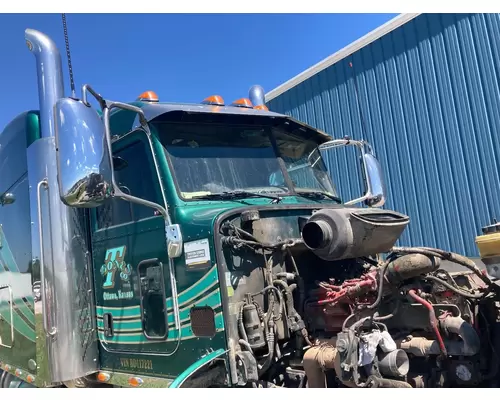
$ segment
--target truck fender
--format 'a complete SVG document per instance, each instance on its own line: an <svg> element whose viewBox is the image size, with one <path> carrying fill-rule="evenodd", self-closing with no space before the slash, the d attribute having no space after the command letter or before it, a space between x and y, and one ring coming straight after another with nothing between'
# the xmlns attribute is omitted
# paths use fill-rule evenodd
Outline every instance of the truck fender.
<svg viewBox="0 0 500 400"><path fill-rule="evenodd" d="M177 377L169 386L169 388L179 388L187 386L188 381L193 377L193 375L203 369L204 367L209 365L210 363L228 352L228 350L218 349L201 358L190 366Z"/></svg>

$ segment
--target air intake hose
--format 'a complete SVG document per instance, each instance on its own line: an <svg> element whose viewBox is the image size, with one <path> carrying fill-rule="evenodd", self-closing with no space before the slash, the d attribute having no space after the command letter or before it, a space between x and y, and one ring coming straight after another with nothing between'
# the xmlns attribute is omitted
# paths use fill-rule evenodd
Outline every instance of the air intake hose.
<svg viewBox="0 0 500 400"><path fill-rule="evenodd" d="M391 211L371 209L340 208L326 209L318 211L311 216L302 228L302 237L304 244L320 258L329 261L370 256L376 254L388 252L394 245L410 221L407 216Z"/></svg>
<svg viewBox="0 0 500 400"><path fill-rule="evenodd" d="M445 340L444 342L448 355L455 356L472 356L477 354L480 349L480 339L474 327L460 317L448 317L440 322L440 328L447 333L454 333L460 336L462 340L458 341ZM440 355L441 351L437 340L432 340L420 337L413 337L408 340L399 341L398 345L401 349L418 357L425 357L431 355Z"/></svg>

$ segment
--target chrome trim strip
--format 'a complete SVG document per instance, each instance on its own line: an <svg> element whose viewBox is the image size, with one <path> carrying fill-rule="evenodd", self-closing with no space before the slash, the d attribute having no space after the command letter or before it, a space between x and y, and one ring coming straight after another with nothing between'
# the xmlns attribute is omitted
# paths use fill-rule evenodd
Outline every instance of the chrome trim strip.
<svg viewBox="0 0 500 400"><path fill-rule="evenodd" d="M38 226L40 245L40 264L42 300L42 304L43 310L42 314L43 318L43 325L44 331L47 335L51 336L55 335L57 329L52 326L49 330L47 318L48 308L46 302L46 292L44 268L45 264L43 246L43 232L42 217L41 194L41 190L43 187L46 191L48 188L48 182L46 178L38 183L37 188L37 199L38 221Z"/></svg>

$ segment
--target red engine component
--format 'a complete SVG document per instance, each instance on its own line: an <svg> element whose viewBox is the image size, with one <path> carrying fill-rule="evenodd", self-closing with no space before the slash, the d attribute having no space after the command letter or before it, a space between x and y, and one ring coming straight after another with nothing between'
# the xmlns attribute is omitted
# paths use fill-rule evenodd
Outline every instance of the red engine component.
<svg viewBox="0 0 500 400"><path fill-rule="evenodd" d="M319 288L311 291L309 294L313 300L307 301L304 307L305 314L310 326L316 329L331 333L335 333L340 332L345 319L351 315L357 305L372 304L376 298L377 282L377 270L375 269L365 274L359 278L346 280L340 285L335 285L333 281L329 283L323 282L319 282Z"/></svg>
<svg viewBox="0 0 500 400"><path fill-rule="evenodd" d="M433 304L441 302L456 304L461 309L468 306L463 297L458 293L445 287L440 287L439 282L447 281L446 276L425 275L432 271L436 271L439 263L434 262L431 258L424 255L406 255L393 261L381 268L373 267L358 278L348 279L339 284L332 279L327 282L316 282L318 287L309 292L309 296L304 305L305 315L310 331L320 331L330 334L341 332L344 320L364 306L375 304L379 289L380 274L384 273L384 292L382 296L390 294L393 288L410 279L420 275L437 280L438 285L432 287L430 292L424 292L420 295L419 285L413 286L405 286L402 290L407 293L407 301L419 303L425 307L429 314L429 322L435 334L440 353L446 357L444 341L438 326ZM480 278L472 274L461 274L450 278L455 281L453 286L458 286L466 291L476 291L484 286ZM473 318L470 323L478 325Z"/></svg>
<svg viewBox="0 0 500 400"><path fill-rule="evenodd" d="M310 301L304 305L305 316L309 327L313 330L317 330L327 332L331 334L341 332L343 323L347 317L352 313L352 306L346 303L342 303L334 305L320 305L315 301Z"/></svg>
<svg viewBox="0 0 500 400"><path fill-rule="evenodd" d="M325 298L318 300L318 304L321 305L332 303L337 303L342 300L354 297L356 298L356 303L360 303L358 298L364 294L377 290L377 281L378 271L377 269L373 269L359 278L346 280L339 286L328 283L322 282L318 285L326 291Z"/></svg>

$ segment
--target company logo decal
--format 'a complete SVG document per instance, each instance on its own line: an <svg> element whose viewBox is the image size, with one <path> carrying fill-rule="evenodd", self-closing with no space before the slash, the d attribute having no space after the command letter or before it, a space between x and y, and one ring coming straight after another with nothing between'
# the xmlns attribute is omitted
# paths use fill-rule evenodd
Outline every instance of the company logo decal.
<svg viewBox="0 0 500 400"><path fill-rule="evenodd" d="M105 291L103 295L104 300L111 300L128 299L133 297L133 292L131 288L130 282L131 266L125 262L126 246L122 246L106 250L105 262L101 267L100 271L104 281L102 287Z"/></svg>

